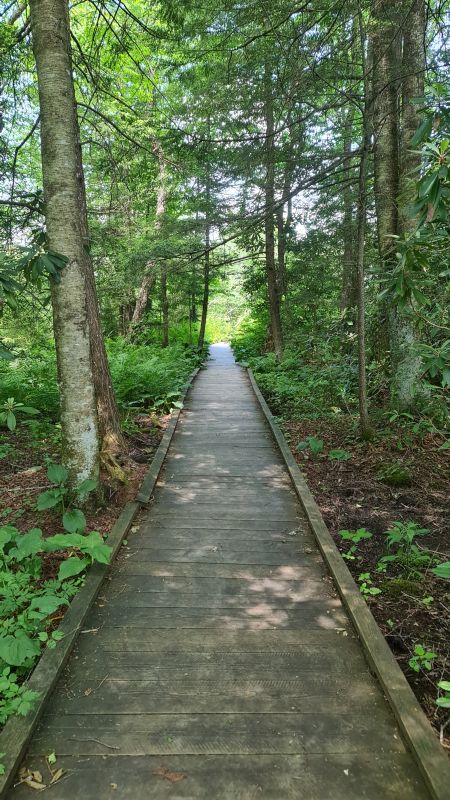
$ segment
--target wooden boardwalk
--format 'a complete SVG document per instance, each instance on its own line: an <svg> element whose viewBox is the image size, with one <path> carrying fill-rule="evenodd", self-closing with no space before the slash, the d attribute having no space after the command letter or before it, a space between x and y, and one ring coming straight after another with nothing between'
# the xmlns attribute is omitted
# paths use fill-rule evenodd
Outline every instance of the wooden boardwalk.
<svg viewBox="0 0 450 800"><path fill-rule="evenodd" d="M412 757L406 750L384 696L368 670L362 650L331 582L245 372L236 366L229 347L214 346L208 368L199 374L183 411L152 504L112 570L29 749L25 763L48 777L45 756L54 751L65 776L48 790L51 800L300 800L430 800ZM15 800L32 796L28 787L17 786L8 795Z"/></svg>

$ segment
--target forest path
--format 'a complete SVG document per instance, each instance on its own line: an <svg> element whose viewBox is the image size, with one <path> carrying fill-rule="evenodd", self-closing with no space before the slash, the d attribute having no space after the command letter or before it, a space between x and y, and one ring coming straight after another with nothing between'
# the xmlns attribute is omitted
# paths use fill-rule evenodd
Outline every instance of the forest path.
<svg viewBox="0 0 450 800"><path fill-rule="evenodd" d="M25 763L48 777L45 756L54 751L65 776L49 790L52 800L249 800L381 800L423 800L429 797L378 684L369 672L361 647L331 581L245 371L236 365L229 346L215 345L207 369L199 373L180 418L152 503L113 567L30 746ZM11 799L30 798L30 789L21 785L10 792Z"/></svg>

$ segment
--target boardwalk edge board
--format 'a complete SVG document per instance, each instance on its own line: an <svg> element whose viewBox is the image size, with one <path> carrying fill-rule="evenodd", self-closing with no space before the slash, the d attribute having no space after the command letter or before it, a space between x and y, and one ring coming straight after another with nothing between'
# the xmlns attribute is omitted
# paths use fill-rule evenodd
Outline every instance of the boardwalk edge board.
<svg viewBox="0 0 450 800"><path fill-rule="evenodd" d="M248 367L250 382L281 453L302 506L306 514L324 560L335 582L337 589L363 647L369 665L379 681L393 712L404 739L412 754L434 800L449 800L450 768L448 759L422 709L389 648L366 602L361 595L347 566L341 556L326 525L319 508L312 495L283 435L258 387L252 370Z"/></svg>
<svg viewBox="0 0 450 800"><path fill-rule="evenodd" d="M127 502L111 530L105 543L112 548L110 564L106 565L95 563L89 571L84 584L72 601L58 629L64 635L54 650L45 649L40 659L27 682L27 688L38 693L39 697L32 710L25 717L13 716L8 720L0 734L0 751L3 755L0 759L5 769L4 774L0 776L0 798L4 798L12 783L26 751L31 738L44 711L47 702L79 636L84 622L94 603L106 576L137 514L149 501L172 440L179 417L181 409L175 409L135 500ZM187 379L184 392L179 399L184 400L200 368L196 368Z"/></svg>

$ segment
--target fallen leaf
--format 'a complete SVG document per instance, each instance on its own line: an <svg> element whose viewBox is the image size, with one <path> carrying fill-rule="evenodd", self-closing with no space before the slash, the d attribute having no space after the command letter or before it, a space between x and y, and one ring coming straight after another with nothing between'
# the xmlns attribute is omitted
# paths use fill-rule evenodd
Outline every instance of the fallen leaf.
<svg viewBox="0 0 450 800"><path fill-rule="evenodd" d="M51 785L55 783L60 780L64 773L64 769L60 768L54 772L51 779L50 784Z"/></svg>
<svg viewBox="0 0 450 800"><path fill-rule="evenodd" d="M188 777L185 773L173 772L165 767L161 767L153 773L155 776L160 777L168 781L173 784L178 782Z"/></svg>
<svg viewBox="0 0 450 800"><path fill-rule="evenodd" d="M46 784L40 783L38 782L33 780L31 776L28 776L24 781L25 784L31 788L37 790L41 790L45 788L46 788Z"/></svg>

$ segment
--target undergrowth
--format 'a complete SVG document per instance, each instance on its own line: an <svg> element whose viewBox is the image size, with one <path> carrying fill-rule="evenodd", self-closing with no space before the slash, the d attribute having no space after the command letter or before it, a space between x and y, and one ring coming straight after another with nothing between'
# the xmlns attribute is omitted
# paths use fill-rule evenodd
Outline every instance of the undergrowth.
<svg viewBox="0 0 450 800"><path fill-rule="evenodd" d="M194 368L200 364L203 357L196 348L176 344L163 349L158 345L151 346L130 344L123 339L107 341L107 348L113 383L120 411L126 412L130 407L142 408L151 406L159 399L163 398L170 393L180 394L187 378ZM0 406L10 398L14 398L15 403L22 403L38 410L43 417L56 421L58 417L59 396L56 375L56 361L54 349L49 346L45 349L40 347L39 353L29 352L20 355L12 361L0 361Z"/></svg>

